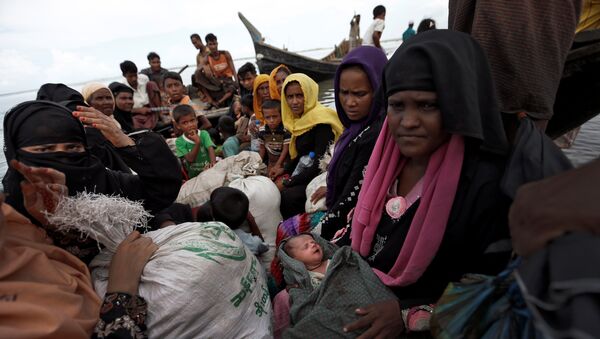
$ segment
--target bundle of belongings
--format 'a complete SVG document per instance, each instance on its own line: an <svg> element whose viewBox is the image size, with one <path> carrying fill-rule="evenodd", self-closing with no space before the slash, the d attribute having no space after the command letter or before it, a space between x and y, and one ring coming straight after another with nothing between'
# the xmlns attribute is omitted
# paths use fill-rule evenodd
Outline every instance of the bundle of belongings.
<svg viewBox="0 0 600 339"><path fill-rule="evenodd" d="M162 228L142 235L151 238L158 248L145 267L140 281L138 294L148 302L147 323L149 338L234 338L247 337L258 338L271 337L271 306L265 274L258 261L229 227L219 222L197 223L193 222ZM110 263L118 245L137 227L143 227L148 216L140 203L121 198L81 192L78 196L64 198L59 204L54 214L48 217L52 223L62 229L73 227L97 240L104 247L90 264L94 286L98 294L103 298L107 287Z"/></svg>

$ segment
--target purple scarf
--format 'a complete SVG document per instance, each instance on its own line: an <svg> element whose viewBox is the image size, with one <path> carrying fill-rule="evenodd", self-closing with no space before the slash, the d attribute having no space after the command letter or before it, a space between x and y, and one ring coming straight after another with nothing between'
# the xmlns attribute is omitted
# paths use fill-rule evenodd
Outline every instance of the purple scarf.
<svg viewBox="0 0 600 339"><path fill-rule="evenodd" d="M336 200L335 184L337 173L337 167L341 158L346 150L349 144L363 129L370 125L381 115L384 110L381 101L375 95L368 116L359 121L353 121L349 119L344 110L339 99L340 79L341 72L346 68L353 65L359 65L366 73L370 81L372 89L375 93L379 88L381 81L383 69L387 61L387 57L380 49L370 46L362 46L352 50L349 54L346 55L337 69L334 81L335 99L336 109L340 120L345 128L343 133L338 140L335 149L333 156L328 167L326 204L328 208L332 208Z"/></svg>

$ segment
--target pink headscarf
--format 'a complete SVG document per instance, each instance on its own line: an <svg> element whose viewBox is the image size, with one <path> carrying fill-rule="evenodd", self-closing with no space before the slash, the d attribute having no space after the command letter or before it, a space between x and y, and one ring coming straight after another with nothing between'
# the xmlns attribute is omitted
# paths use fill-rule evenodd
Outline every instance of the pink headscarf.
<svg viewBox="0 0 600 339"><path fill-rule="evenodd" d="M462 135L453 134L448 142L442 145L431 155L423 180L423 189L420 204L411 223L406 239L394 264L389 272L374 271L386 286L407 286L417 281L427 268L437 253L444 234L456 192L460 176L464 154L464 143ZM400 172L405 159L389 130L386 118L370 159L354 213L351 235L353 249L365 257L370 253L373 239L382 215L388 191Z"/></svg>

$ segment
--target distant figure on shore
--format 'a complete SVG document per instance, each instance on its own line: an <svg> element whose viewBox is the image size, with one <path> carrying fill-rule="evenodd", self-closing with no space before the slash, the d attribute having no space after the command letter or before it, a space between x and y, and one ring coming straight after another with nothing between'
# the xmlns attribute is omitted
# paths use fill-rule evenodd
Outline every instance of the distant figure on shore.
<svg viewBox="0 0 600 339"><path fill-rule="evenodd" d="M198 68L195 74L195 80L204 96L206 101L214 107L224 107L229 105L233 95L237 88L236 87L238 80L236 70L231 56L229 52L225 50L219 50L217 38L213 33L208 33L205 38L210 53L202 61L202 67Z"/></svg>
<svg viewBox="0 0 600 339"><path fill-rule="evenodd" d="M385 27L385 22L386 10L383 5L377 5L373 10L373 14L374 20L368 28L363 38L363 45L371 45L376 47L382 49L380 42L383 31Z"/></svg>
<svg viewBox="0 0 600 339"><path fill-rule="evenodd" d="M161 60L159 55L155 52L150 52L147 57L150 67L141 70L140 73L146 75L149 79L157 84L162 91L163 76L169 71L166 69L161 67Z"/></svg>
<svg viewBox="0 0 600 339"><path fill-rule="evenodd" d="M403 39L403 41L407 41L408 39L416 34L415 30L413 28L414 24L413 20L409 21L408 27L404 32L402 37Z"/></svg>
<svg viewBox="0 0 600 339"><path fill-rule="evenodd" d="M421 21L417 29L417 34L430 30L438 29L436 27L436 23L433 19L429 18L426 18Z"/></svg>

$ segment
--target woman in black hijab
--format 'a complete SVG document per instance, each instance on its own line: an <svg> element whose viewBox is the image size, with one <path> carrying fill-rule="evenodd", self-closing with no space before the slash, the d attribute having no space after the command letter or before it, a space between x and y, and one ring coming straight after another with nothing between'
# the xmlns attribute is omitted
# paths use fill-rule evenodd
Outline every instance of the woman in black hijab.
<svg viewBox="0 0 600 339"><path fill-rule="evenodd" d="M130 133L134 130L133 125L132 111L133 107L133 96L134 92L132 88L129 87L124 84L118 82L114 82L109 85L109 88L112 92L115 99L115 107L113 113L114 118L118 121L121 125L122 130L126 133Z"/></svg>
<svg viewBox="0 0 600 339"><path fill-rule="evenodd" d="M132 200L141 200L148 212L155 213L169 206L177 196L182 180L179 164L160 135L153 133L146 133L135 142L120 131L113 123L109 129L104 121L110 119L93 108L78 106L78 111L72 112L64 106L50 101L37 100L22 103L11 109L4 117L4 151L7 162L15 159L29 166L53 168L65 174L67 186L71 195L84 191L119 195ZM88 150L84 127L80 120L99 129L114 145L124 161L137 175L119 172L108 169L94 156ZM23 200L19 184L24 179L15 169L9 168L3 180L4 189L8 194L6 201L18 211L28 217L27 212L23 206ZM58 234L55 240L59 240L64 237ZM57 243L66 248L66 244Z"/></svg>
<svg viewBox="0 0 600 339"><path fill-rule="evenodd" d="M446 30L433 30L416 35L401 46L388 62L383 73L382 90L385 96L386 120L371 155L353 216L351 234L352 248L361 254L384 284L395 293L398 299L361 307L357 312L358 320L346 326L348 332L368 328L369 337L397 336L407 328L411 331L422 330L421 325L449 282L459 280L465 273L497 274L508 262L510 251L507 217L510 199L500 191L500 182L505 169L508 146L498 111L490 70L483 50L470 35Z"/></svg>

